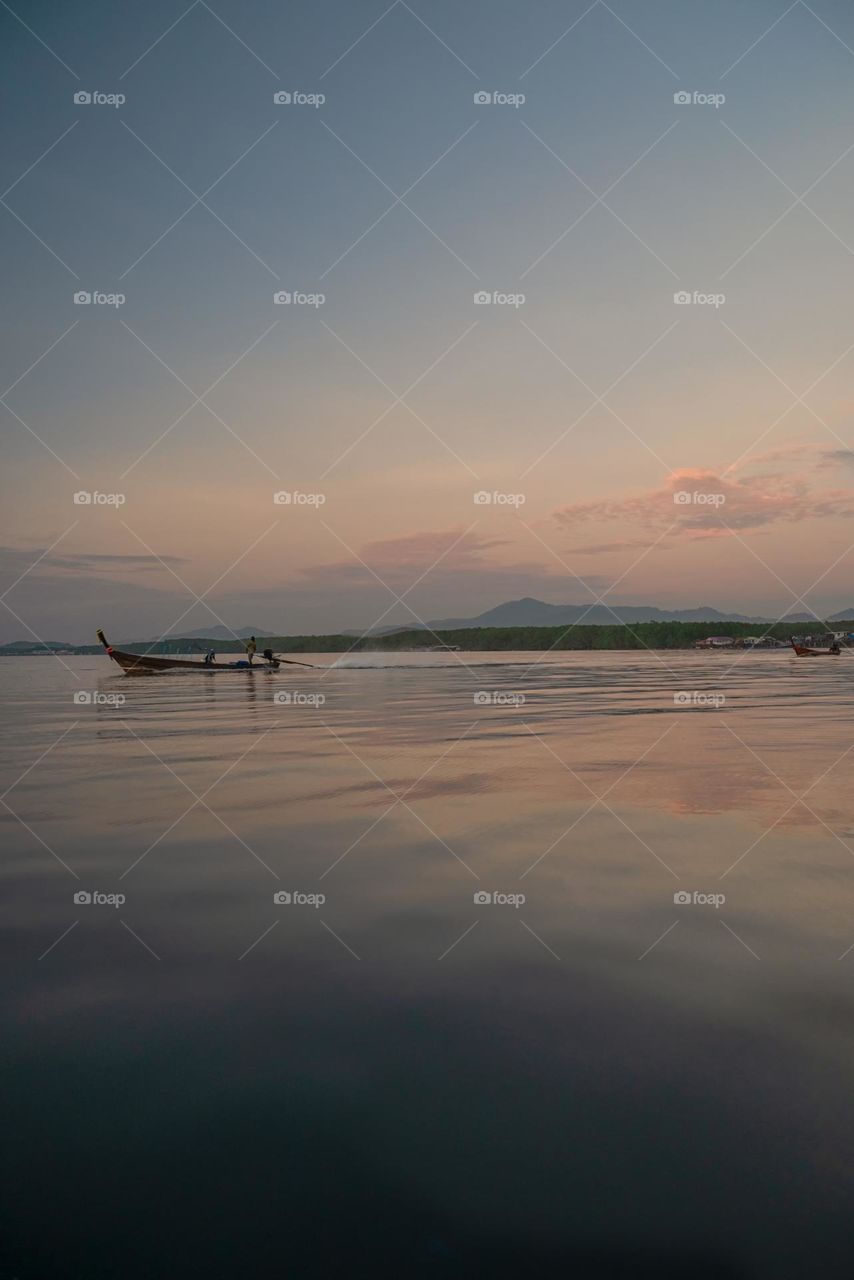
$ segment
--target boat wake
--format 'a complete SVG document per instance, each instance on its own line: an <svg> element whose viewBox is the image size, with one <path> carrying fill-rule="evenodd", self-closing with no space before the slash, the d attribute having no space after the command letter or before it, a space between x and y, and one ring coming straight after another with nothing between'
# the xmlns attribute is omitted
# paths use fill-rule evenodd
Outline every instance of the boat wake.
<svg viewBox="0 0 854 1280"><path fill-rule="evenodd" d="M518 658L505 662L493 660L485 660L481 657L472 658L462 655L430 655L421 660L414 660L411 654L401 655L400 660L395 660L394 655L386 654L377 654L375 658L370 655L361 654L356 657L344 657L337 661L327 664L327 669L350 670L394 669L405 670L429 670L445 668L463 668L510 666L529 666L533 663L520 662Z"/></svg>

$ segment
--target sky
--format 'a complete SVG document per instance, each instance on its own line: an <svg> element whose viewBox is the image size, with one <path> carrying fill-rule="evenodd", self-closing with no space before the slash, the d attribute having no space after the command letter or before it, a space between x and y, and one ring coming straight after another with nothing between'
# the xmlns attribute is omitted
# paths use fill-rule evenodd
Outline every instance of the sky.
<svg viewBox="0 0 854 1280"><path fill-rule="evenodd" d="M854 232L854 9L842 0L429 0L195 0L126 5L45 0L0 6L2 253L0 638L92 642L98 625L117 641L220 625L295 635L471 615L527 594L555 603L699 605L771 617L854 607Z"/></svg>

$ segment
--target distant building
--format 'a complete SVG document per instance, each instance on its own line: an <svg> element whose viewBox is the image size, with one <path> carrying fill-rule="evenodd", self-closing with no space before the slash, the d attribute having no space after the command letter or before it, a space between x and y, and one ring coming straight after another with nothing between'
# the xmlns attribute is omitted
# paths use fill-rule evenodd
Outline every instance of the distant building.
<svg viewBox="0 0 854 1280"><path fill-rule="evenodd" d="M713 649L733 647L735 642L734 637L728 636L712 636L695 642L695 648L704 649Z"/></svg>
<svg viewBox="0 0 854 1280"><path fill-rule="evenodd" d="M759 636L749 636L739 637L735 642L737 646L750 649L763 648L773 648L788 647L787 643L769 635L761 635Z"/></svg>

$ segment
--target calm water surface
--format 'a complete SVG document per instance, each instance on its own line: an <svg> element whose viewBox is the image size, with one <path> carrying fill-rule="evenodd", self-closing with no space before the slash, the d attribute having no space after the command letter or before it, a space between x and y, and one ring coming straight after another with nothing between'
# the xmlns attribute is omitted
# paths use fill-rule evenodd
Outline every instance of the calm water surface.
<svg viewBox="0 0 854 1280"><path fill-rule="evenodd" d="M849 1277L852 1273L852 990L854 966L854 658L809 662L784 654L470 654L305 656L323 670L123 677L105 658L7 659L0 662L6 1128L1 1280L103 1280L108 1277L577 1275L593 1276Z"/></svg>

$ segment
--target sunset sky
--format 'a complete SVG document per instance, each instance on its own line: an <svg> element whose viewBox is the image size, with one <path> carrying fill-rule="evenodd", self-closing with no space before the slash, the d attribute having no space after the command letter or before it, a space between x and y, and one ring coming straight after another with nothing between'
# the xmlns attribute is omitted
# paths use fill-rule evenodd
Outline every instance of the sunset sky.
<svg viewBox="0 0 854 1280"><path fill-rule="evenodd" d="M93 640L97 625L118 641L222 623L298 634L474 614L522 594L559 602L713 607L769 616L854 607L854 8L843 0L611 0L316 0L312 3L158 0L135 6L49 2L0 8L3 49L2 238L2 639ZM74 101L78 94L124 95L124 103ZM524 95L525 101L475 102L476 95ZM78 292L125 300L74 303ZM121 500L74 503L75 493Z"/></svg>

